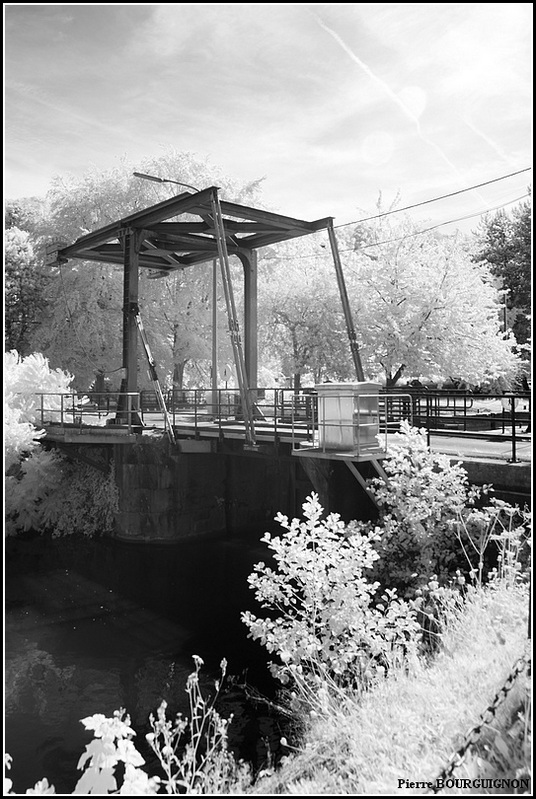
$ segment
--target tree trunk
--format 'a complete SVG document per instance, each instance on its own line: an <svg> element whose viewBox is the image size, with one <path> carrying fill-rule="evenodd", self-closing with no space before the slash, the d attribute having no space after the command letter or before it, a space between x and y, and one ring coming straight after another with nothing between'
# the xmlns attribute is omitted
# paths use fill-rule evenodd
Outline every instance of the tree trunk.
<svg viewBox="0 0 536 799"><path fill-rule="evenodd" d="M391 372L386 375L386 388L390 388L394 387L402 375L405 368L405 364L401 364L393 376Z"/></svg>
<svg viewBox="0 0 536 799"><path fill-rule="evenodd" d="M105 374L101 371L97 371L95 377L94 386L93 391L97 393L101 394L105 392Z"/></svg>
<svg viewBox="0 0 536 799"><path fill-rule="evenodd" d="M187 361L183 360L182 361L174 363L173 374L172 383L173 381L173 389L183 390L184 371Z"/></svg>

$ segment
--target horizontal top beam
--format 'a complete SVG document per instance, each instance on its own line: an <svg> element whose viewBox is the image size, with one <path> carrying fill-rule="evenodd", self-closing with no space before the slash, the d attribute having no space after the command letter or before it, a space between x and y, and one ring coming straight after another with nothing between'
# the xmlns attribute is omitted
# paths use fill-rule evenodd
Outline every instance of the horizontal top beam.
<svg viewBox="0 0 536 799"><path fill-rule="evenodd" d="M139 261L141 267L153 268L156 263L169 268L203 262L217 256L217 242L212 220L212 200L218 189L213 186L197 192L185 192L123 218L77 239L74 243L58 250L56 257L57 263L73 258L113 263L118 263L121 256L123 235L129 231L136 230L153 251L142 246ZM226 201L220 201L229 251L251 250L312 233L329 226L331 217L310 222ZM177 221L176 217L185 214L199 217L201 221Z"/></svg>

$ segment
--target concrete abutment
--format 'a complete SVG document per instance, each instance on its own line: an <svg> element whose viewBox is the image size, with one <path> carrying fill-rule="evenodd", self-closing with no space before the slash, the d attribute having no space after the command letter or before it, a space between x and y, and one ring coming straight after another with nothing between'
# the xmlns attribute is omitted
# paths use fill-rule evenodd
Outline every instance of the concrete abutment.
<svg viewBox="0 0 536 799"><path fill-rule="evenodd" d="M290 447L262 447L260 452L248 452L240 441L213 442L189 440L179 442L179 447L173 447L165 439L149 440L134 444L113 446L114 469L119 498L115 537L124 541L144 543L173 543L200 537L252 532L256 534L280 529L274 519L278 511L290 517L302 516L302 505L308 495L315 491L326 513L337 512L344 521L374 519L378 511L343 461L291 456ZM510 502L525 505L524 496L530 504L530 464L511 464L495 462L474 461L464 463L471 485L491 483L497 488L496 495ZM378 476L370 463L360 463L358 469L365 479Z"/></svg>
<svg viewBox="0 0 536 799"><path fill-rule="evenodd" d="M279 529L273 518L279 512L292 517L302 515L302 505L308 495L316 491L326 512L337 511L347 522L352 518L368 518L370 501L343 465L291 457L290 450L265 454L245 451L241 442L204 452L179 451L161 440L131 445L115 445L113 454L119 499L115 537L121 540L135 542L175 542L202 536L232 534L250 531L261 534L265 531Z"/></svg>

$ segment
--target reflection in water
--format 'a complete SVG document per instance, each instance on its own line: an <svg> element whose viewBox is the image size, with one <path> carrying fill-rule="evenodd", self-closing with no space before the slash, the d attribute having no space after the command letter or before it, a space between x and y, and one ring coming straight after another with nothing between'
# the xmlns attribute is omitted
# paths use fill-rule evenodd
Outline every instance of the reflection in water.
<svg viewBox="0 0 536 799"><path fill-rule="evenodd" d="M240 611L254 605L246 580L253 563L265 554L248 550L243 541L181 545L176 547L133 547L110 541L81 542L74 547L64 542L37 540L27 543L41 552L41 558L24 558L24 545L9 561L6 571L5 682L6 751L14 758L10 775L16 792L22 792L46 775L58 792L71 793L78 778L77 761L92 736L83 729L79 719L98 712L110 715L121 706L126 709L138 734L136 744L145 756L144 735L148 730L148 717L165 697L171 713L187 712L186 678L193 669L191 654L198 654L207 662L202 674L204 695L214 695L214 682L222 656L229 660L229 673L239 675L248 669L247 678L266 693L272 690L261 648L246 639L246 630L239 618ZM242 691L232 687L222 696L220 711L225 717L234 712L230 743L257 768L264 764L267 748L276 753L281 732L265 706L254 706L246 701Z"/></svg>

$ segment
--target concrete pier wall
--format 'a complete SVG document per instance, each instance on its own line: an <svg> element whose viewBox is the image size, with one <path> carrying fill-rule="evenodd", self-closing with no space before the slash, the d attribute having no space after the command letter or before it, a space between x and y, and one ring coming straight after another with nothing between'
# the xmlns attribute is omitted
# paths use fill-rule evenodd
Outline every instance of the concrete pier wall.
<svg viewBox="0 0 536 799"><path fill-rule="evenodd" d="M114 454L116 480L119 491L119 511L117 515L117 537L123 540L143 542L172 542L205 535L250 530L261 531L274 528L274 517L278 511L294 515L296 506L296 465L290 457L265 457L255 454L244 454L242 445L224 452L206 450L189 447L189 451L176 452L162 441L130 446L116 446Z"/></svg>
<svg viewBox="0 0 536 799"><path fill-rule="evenodd" d="M247 452L239 441L225 445L224 449L215 442L201 441L185 441L172 448L166 440L149 440L136 444L114 446L115 475L119 493L116 536L122 540L136 542L173 542L203 536L280 530L273 517L279 512L291 517L302 516L302 503L311 492L316 492L325 511L339 513L343 521L375 519L377 510L344 462L292 457L289 449L273 447L263 452ZM464 462L471 484L494 483L499 490L495 494L505 500L523 505L525 495L530 502L530 465L511 465L494 462ZM369 463L358 466L365 479L377 476Z"/></svg>

